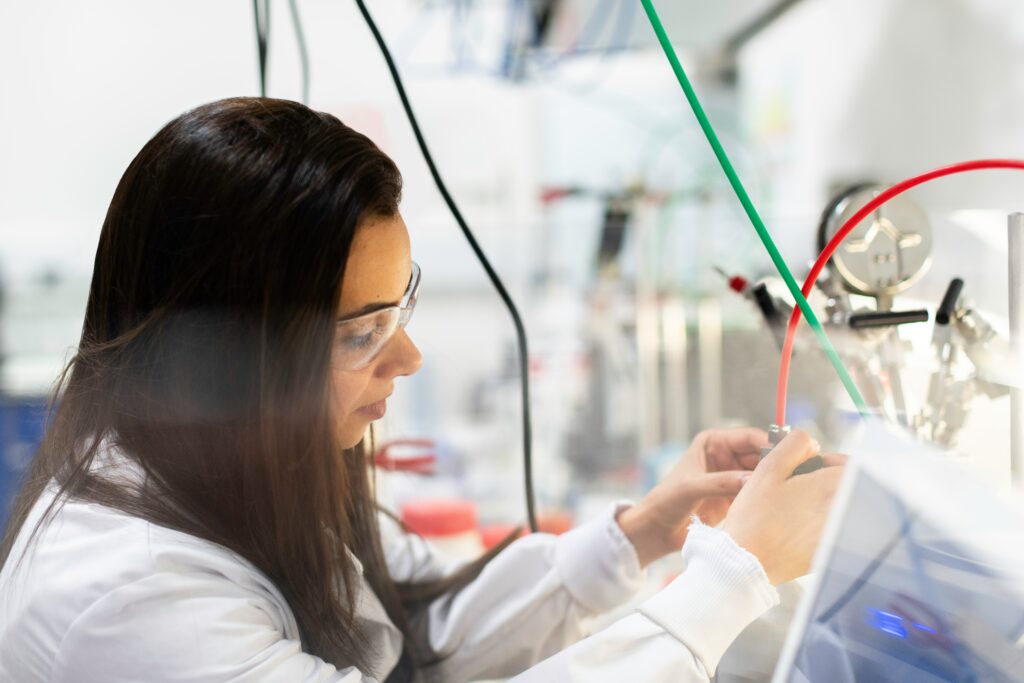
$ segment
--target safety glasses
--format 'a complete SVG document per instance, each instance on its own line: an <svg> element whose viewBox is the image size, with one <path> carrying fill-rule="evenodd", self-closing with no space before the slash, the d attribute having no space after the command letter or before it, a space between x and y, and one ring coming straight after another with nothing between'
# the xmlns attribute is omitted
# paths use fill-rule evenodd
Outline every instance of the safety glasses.
<svg viewBox="0 0 1024 683"><path fill-rule="evenodd" d="M388 343L397 331L405 327L411 318L417 301L420 282L420 267L413 261L410 281L406 291L398 305L384 308L352 318L338 320L333 354L333 364L336 369L352 371L363 369L372 362Z"/></svg>

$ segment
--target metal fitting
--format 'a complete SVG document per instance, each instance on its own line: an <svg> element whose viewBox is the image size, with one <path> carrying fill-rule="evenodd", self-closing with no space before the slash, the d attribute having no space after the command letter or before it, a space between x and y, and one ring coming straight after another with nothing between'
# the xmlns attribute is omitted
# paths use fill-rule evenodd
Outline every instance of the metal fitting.
<svg viewBox="0 0 1024 683"><path fill-rule="evenodd" d="M784 438L790 434L792 428L788 425L781 425L771 424L768 431L769 445L761 449L761 460L768 455L774 447L778 445Z"/></svg>

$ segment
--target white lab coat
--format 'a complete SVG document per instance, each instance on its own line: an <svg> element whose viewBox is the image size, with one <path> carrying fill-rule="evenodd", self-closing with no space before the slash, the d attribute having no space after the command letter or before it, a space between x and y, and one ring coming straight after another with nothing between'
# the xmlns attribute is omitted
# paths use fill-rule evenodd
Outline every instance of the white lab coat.
<svg viewBox="0 0 1024 683"><path fill-rule="evenodd" d="M359 627L373 645L369 666L361 672L345 662L327 662L302 651L297 625L289 606L273 583L247 561L215 544L93 504L67 502L26 553L27 536L52 496L41 498L0 574L0 681L23 683L147 683L364 682L384 680L399 659L402 638L364 580L360 587L356 614ZM444 661L420 674L421 681L455 681L514 676L518 682L670 682L708 681L725 649L748 624L779 601L757 560L721 532L702 525L693 527L683 553L688 565L683 574L630 615L584 640L590 619L628 601L644 582L635 553L610 513L559 537L537 533L514 542L457 596L439 599L414 619ZM387 564L395 578L439 576L446 571L422 540L388 526L384 533Z"/></svg>

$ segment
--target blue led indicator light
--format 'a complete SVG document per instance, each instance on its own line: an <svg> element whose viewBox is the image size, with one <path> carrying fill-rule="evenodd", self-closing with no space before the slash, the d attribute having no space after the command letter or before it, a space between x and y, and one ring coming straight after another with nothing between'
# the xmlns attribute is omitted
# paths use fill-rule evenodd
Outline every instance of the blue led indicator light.
<svg viewBox="0 0 1024 683"><path fill-rule="evenodd" d="M902 639L906 639L909 633L903 624L905 620L902 616L889 612L877 609L868 609L870 617L867 622L869 626L891 637Z"/></svg>
<svg viewBox="0 0 1024 683"><path fill-rule="evenodd" d="M932 627L919 623L914 623L913 626L917 629L924 632L932 634L937 634L937 630Z"/></svg>

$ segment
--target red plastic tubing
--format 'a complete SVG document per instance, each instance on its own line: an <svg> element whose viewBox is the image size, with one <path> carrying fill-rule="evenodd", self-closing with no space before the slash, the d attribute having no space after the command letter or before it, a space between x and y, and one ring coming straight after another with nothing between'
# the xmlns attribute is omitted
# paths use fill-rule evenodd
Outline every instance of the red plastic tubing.
<svg viewBox="0 0 1024 683"><path fill-rule="evenodd" d="M882 192L853 215L830 240L814 264L802 287L802 292L805 297L809 296L824 267L841 244L862 220L893 198L917 186L938 178L966 172L989 169L1011 169L1024 170L1024 160L1006 159L985 159L958 163L937 169L912 177L893 186ZM794 307L788 326L782 351L778 378L776 400L776 424L785 425L786 404L791 363L796 330L802 315L799 307Z"/></svg>

